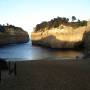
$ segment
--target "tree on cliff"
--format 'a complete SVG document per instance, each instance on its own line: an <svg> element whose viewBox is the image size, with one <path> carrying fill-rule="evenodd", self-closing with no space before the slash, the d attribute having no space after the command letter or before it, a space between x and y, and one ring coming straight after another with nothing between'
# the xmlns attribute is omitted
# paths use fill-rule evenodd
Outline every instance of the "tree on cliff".
<svg viewBox="0 0 90 90"><path fill-rule="evenodd" d="M72 16L72 21L73 23L76 19L76 17L74 16Z"/></svg>
<svg viewBox="0 0 90 90"><path fill-rule="evenodd" d="M0 32L6 33L12 31L19 32L23 31L23 29L19 27L17 27L13 25L8 25L10 24L4 25L5 24L1 25L0 26Z"/></svg>
<svg viewBox="0 0 90 90"><path fill-rule="evenodd" d="M79 20L75 22L73 22L77 19L76 18L75 16L72 16L72 22L69 22L69 18L63 17L59 17L52 19L51 20L46 22L46 21L43 22L39 24L37 24L34 31L36 32L39 31L43 31L47 29L48 30L50 30L52 28L57 28L62 25L62 24L66 26L70 26L74 28L76 28L80 26L86 26L87 25L87 21L83 20L85 21L81 21Z"/></svg>

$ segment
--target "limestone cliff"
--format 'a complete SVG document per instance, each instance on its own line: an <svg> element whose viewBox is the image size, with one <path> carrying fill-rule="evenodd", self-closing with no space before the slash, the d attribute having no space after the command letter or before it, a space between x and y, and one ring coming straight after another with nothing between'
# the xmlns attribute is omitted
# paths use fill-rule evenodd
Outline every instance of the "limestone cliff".
<svg viewBox="0 0 90 90"><path fill-rule="evenodd" d="M82 44L83 38L84 32L85 34L86 27L85 26L74 29L71 27L67 26L63 26L63 29L59 28L53 28L49 30L46 30L42 32L41 31L37 32L32 32L31 36L32 38L32 42L33 44L37 44L53 48L73 48L78 46Z"/></svg>
<svg viewBox="0 0 90 90"><path fill-rule="evenodd" d="M90 21L87 28L87 29L84 34L84 40L82 41L84 41L85 53L86 57L89 57L90 59Z"/></svg>
<svg viewBox="0 0 90 90"><path fill-rule="evenodd" d="M82 45L86 48L90 48L90 38L89 40L90 36L90 21L82 20L81 22L78 18L78 20L74 22L75 21L69 21L69 19L64 17L59 17L55 18L50 20L51 21L47 21L41 22L39 25L38 23L34 29L34 33L33 31L31 35L32 43L33 44L37 44L35 45L39 44L40 45L49 47L54 48L74 48L78 47Z"/></svg>
<svg viewBox="0 0 90 90"><path fill-rule="evenodd" d="M0 45L14 44L21 43L25 43L29 41L29 37L28 33L21 28L20 27L16 27L11 25L5 26L1 26L0 24Z"/></svg>

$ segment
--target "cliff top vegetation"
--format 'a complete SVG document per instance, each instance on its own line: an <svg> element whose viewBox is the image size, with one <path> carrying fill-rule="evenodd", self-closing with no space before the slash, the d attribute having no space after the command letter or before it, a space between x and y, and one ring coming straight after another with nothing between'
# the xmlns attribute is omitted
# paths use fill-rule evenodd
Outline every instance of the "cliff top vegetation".
<svg viewBox="0 0 90 90"><path fill-rule="evenodd" d="M24 30L20 27L15 27L17 26L6 24L8 25L0 25L0 32L5 33L12 31L19 32L19 31L23 31Z"/></svg>
<svg viewBox="0 0 90 90"><path fill-rule="evenodd" d="M43 31L46 29L49 30L52 28L57 28L61 26L61 25L73 27L71 28L77 28L81 26L87 26L87 21L86 20L82 20L82 21L78 19L74 16L72 16L72 21L69 20L69 18L63 17L59 17L52 19L49 21L44 21L39 24L38 23L34 29L34 32ZM63 28L63 27L62 26L62 28Z"/></svg>

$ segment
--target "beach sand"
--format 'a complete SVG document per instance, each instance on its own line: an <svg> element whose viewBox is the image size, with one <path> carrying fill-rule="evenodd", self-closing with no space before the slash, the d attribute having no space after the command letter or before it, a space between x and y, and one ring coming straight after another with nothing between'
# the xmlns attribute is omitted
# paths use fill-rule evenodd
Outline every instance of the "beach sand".
<svg viewBox="0 0 90 90"><path fill-rule="evenodd" d="M4 80L1 81L0 86L0 90L90 90L90 60L88 59L84 60L86 59L80 60L82 59L72 60L73 59L67 60L56 60L52 59L54 60L41 60L25 61L17 61L16 64L16 75L13 74L9 76Z"/></svg>

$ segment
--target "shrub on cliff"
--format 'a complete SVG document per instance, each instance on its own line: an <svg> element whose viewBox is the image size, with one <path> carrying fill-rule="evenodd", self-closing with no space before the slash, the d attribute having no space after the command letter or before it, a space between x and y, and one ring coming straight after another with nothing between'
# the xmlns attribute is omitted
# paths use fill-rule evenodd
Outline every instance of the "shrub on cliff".
<svg viewBox="0 0 90 90"><path fill-rule="evenodd" d="M76 21L76 17L74 16L72 16L72 22L69 21L69 18L63 17L59 17L52 19L51 20L47 22L45 21L39 24L37 24L34 31L36 32L40 31L44 31L46 29L57 28L62 25L62 24L66 26L70 26L74 28L76 28L82 26L87 26L87 21L84 20L82 21L79 20L74 22L75 19Z"/></svg>
<svg viewBox="0 0 90 90"><path fill-rule="evenodd" d="M83 21L78 20L77 22L71 22L70 25L71 27L76 28L80 27L81 26L87 26L87 21L83 20Z"/></svg>
<svg viewBox="0 0 90 90"><path fill-rule="evenodd" d="M5 33L9 33L13 31L16 32L24 31L22 28L14 26L15 25L11 25L7 24L8 25L0 25L0 32Z"/></svg>

